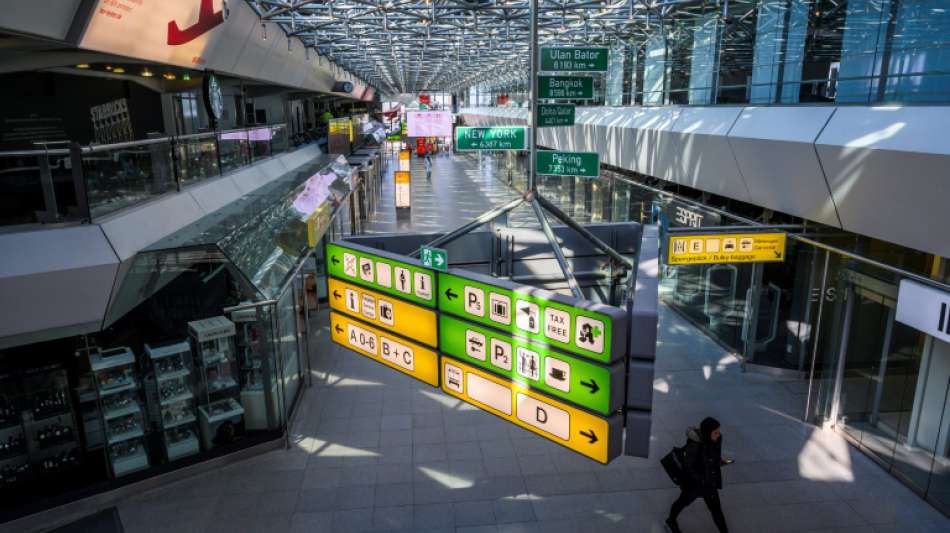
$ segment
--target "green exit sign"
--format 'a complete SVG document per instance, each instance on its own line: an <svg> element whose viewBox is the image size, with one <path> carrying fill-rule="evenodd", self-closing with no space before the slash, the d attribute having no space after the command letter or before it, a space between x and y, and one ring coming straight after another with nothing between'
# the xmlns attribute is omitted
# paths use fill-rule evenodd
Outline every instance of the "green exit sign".
<svg viewBox="0 0 950 533"><path fill-rule="evenodd" d="M572 104L538 104L538 127L573 126L575 123L575 106Z"/></svg>
<svg viewBox="0 0 950 533"><path fill-rule="evenodd" d="M491 150L526 150L526 127L456 127L456 149L460 151Z"/></svg>
<svg viewBox="0 0 950 533"><path fill-rule="evenodd" d="M541 47L541 71L571 72L606 72L608 67L609 48L583 48Z"/></svg>
<svg viewBox="0 0 950 533"><path fill-rule="evenodd" d="M563 99L572 100L593 99L593 78L586 76L538 76L538 90L539 98L544 99Z"/></svg>
<svg viewBox="0 0 950 533"><path fill-rule="evenodd" d="M420 249L420 260L424 266L435 269L435 270L446 271L448 267L447 250L425 246L421 246Z"/></svg>
<svg viewBox="0 0 950 533"><path fill-rule="evenodd" d="M569 152L547 151L538 151L536 155L536 174L543 175L576 176L595 178L599 176L599 154L592 152Z"/></svg>

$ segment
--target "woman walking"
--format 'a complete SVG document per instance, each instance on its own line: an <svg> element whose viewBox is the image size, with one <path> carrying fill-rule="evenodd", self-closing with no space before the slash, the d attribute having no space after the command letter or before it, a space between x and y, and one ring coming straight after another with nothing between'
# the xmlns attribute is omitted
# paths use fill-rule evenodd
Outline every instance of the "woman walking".
<svg viewBox="0 0 950 533"><path fill-rule="evenodd" d="M718 491L722 489L721 466L733 462L722 458L721 451L722 438L719 422L713 418L708 417L703 420L698 428L692 427L687 430L688 441L684 453L684 478L681 484L681 495L672 505L666 524L671 533L682 533L676 520L681 511L698 498L702 498L707 506L720 533L728 533L728 528L721 506Z"/></svg>

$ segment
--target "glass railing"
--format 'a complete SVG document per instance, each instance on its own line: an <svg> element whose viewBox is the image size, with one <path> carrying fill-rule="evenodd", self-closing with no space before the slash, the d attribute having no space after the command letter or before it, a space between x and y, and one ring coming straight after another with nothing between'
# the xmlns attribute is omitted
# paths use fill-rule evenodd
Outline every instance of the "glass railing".
<svg viewBox="0 0 950 533"><path fill-rule="evenodd" d="M235 130L156 138L116 144L38 150L0 151L0 226L75 221L94 219L172 191L245 167L259 160L288 151L292 144L285 125L280 124ZM74 168L73 161L81 162Z"/></svg>

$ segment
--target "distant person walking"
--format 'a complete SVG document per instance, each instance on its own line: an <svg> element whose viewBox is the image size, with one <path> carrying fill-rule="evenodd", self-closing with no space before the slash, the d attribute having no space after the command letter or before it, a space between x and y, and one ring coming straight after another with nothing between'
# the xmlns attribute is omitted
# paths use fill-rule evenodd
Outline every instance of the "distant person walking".
<svg viewBox="0 0 950 533"><path fill-rule="evenodd" d="M426 175L426 180L431 180L432 162L429 154L427 152L424 159L424 164Z"/></svg>
<svg viewBox="0 0 950 533"><path fill-rule="evenodd" d="M722 440L720 424L715 418L708 417L703 420L698 428L692 427L687 430L687 442L683 455L683 479L680 484L681 494L672 505L666 524L671 533L681 533L677 520L680 512L698 498L702 498L707 506L720 533L727 533L728 529L721 505L718 492L723 487L721 469L722 465L730 464L732 460L723 460L721 452Z"/></svg>

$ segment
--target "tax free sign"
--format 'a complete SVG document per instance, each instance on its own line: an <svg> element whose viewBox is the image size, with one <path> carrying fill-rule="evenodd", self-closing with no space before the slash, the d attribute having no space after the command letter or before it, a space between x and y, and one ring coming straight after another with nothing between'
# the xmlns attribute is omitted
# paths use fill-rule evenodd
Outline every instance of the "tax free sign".
<svg viewBox="0 0 950 533"><path fill-rule="evenodd" d="M620 410L623 404L628 317L624 310L458 269L441 272L422 261L347 242L329 243L326 250L332 340L348 349L415 378L585 456L606 463L621 453L623 426Z"/></svg>

